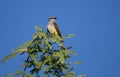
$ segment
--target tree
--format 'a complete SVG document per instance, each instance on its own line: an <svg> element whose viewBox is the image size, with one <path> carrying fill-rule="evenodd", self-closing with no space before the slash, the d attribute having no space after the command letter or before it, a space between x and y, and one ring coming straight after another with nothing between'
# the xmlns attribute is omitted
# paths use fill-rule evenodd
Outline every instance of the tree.
<svg viewBox="0 0 120 77"><path fill-rule="evenodd" d="M55 35L49 35L44 32L40 27L36 26L35 25L35 29L38 31L34 33L32 37L32 40L26 42L21 45L16 49L14 51L12 54L10 54L4 58L3 58L1 62L4 62L10 58L15 57L15 55L19 54L23 55L21 54L27 53L26 59L24 60L24 64L21 66L25 69L22 71L15 71L15 73L13 74L7 74L4 76L14 76L19 75L23 77L42 77L43 74L46 77L54 76L55 77L74 77L74 72L72 72L73 69L74 68L69 65L74 64L78 64L81 62L66 62L66 60L68 60L72 55L76 55L76 53L72 51L71 47L65 47L62 41L64 41L64 39L72 37L72 34L67 35L65 36L61 39L59 36ZM82 75L80 75L77 77L82 77Z"/></svg>

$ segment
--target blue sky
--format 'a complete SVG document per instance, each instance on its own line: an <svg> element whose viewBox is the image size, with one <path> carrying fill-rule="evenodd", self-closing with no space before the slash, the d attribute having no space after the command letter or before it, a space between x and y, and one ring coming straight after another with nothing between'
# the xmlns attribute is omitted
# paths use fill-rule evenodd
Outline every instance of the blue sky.
<svg viewBox="0 0 120 77"><path fill-rule="evenodd" d="M83 64L75 66L73 67L75 67L74 71L76 75L84 73L86 73L87 77L120 77L120 1L118 0L58 0L27 0L0 0L0 44L0 59L1 59L5 56L11 53L11 50L15 48L24 42L30 40L33 33L35 32L34 27L36 25L41 25L44 31L45 31L46 25L48 21L48 17L51 16L57 16L58 18L56 22L57 22L62 33L62 35L70 34L70 33L74 34L74 37L70 39L66 40L66 45L74 47L73 48L73 50L77 52L79 56L75 56L70 60L76 60L81 61L84 63ZM0 64L0 75L6 73L10 73L14 71L16 69L18 69L18 65L22 64L20 63L21 59L25 57L23 56L16 56L15 58L11 59L3 64Z"/></svg>

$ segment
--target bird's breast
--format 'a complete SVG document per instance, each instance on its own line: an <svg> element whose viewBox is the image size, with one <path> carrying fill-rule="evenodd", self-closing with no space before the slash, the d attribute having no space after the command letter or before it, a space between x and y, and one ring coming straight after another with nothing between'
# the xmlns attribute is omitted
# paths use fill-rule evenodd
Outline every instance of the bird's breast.
<svg viewBox="0 0 120 77"><path fill-rule="evenodd" d="M48 25L48 29L51 34L57 34L57 32L54 26L50 25Z"/></svg>

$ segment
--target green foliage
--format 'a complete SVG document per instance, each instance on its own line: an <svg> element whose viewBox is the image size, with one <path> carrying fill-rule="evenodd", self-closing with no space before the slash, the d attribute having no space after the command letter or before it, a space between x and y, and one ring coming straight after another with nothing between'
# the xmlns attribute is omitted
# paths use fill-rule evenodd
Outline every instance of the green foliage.
<svg viewBox="0 0 120 77"><path fill-rule="evenodd" d="M69 34L65 36L63 37L65 38L70 38L74 35L73 34Z"/></svg>
<svg viewBox="0 0 120 77"><path fill-rule="evenodd" d="M18 70L17 70L12 74L5 74L5 76L17 76L22 74L23 73Z"/></svg>
<svg viewBox="0 0 120 77"><path fill-rule="evenodd" d="M61 38L59 36L55 35L51 35L44 33L42 29L40 27L36 26L35 25L35 29L38 31L34 33L32 37L33 39L24 43L16 49L15 49L13 53L9 55L4 58L3 58L1 62L3 62L7 60L8 59L13 57L19 53L23 53L22 54L26 52L28 55L24 61L24 64L22 66L24 69L24 71L20 72L21 71L17 71L13 74L6 74L6 76L11 76L20 75L24 77L32 77L36 76L41 77L41 72L43 72L44 73L46 77L54 76L55 77L74 77L74 72L71 72L73 69L74 68L69 66L72 64L82 64L79 62L68 62L67 64L66 60L68 60L71 56L72 55L76 55L76 53L71 50L71 47L65 47L63 43L63 41L65 38L69 38L73 36L72 34L66 35L65 37Z"/></svg>
<svg viewBox="0 0 120 77"><path fill-rule="evenodd" d="M1 62L4 62L10 58L12 58L18 54L18 52L12 52L14 53L10 54L2 59Z"/></svg>

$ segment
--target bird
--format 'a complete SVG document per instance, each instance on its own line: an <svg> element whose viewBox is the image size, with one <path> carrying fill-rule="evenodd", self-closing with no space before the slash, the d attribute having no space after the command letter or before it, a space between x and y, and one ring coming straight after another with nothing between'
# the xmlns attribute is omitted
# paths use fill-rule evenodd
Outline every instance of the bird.
<svg viewBox="0 0 120 77"><path fill-rule="evenodd" d="M48 32L52 35L56 35L60 37L60 38L59 42L63 44L62 36L59 28L55 21L55 20L58 18L54 16L50 16L48 20L48 23L46 29L47 27L47 32ZM63 48L61 49L65 49L64 45L63 45L59 47Z"/></svg>
<svg viewBox="0 0 120 77"><path fill-rule="evenodd" d="M47 28L47 32L48 32L53 35L54 35L54 34L59 36L61 39L62 37L60 30L58 26L55 22L55 20L58 18L54 16L50 16L48 20Z"/></svg>

